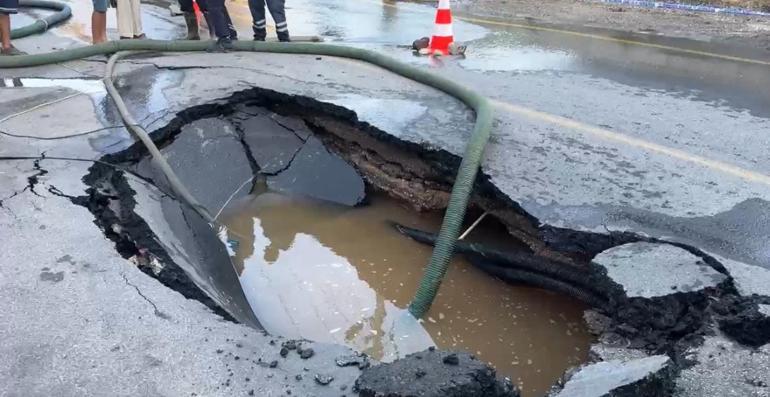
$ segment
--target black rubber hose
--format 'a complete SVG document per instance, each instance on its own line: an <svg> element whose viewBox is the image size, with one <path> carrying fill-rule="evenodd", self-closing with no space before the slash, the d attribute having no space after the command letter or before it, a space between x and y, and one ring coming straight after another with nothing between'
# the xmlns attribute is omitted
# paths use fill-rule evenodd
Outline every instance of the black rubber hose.
<svg viewBox="0 0 770 397"><path fill-rule="evenodd" d="M569 268L567 264L560 263L524 252L503 252L486 247L480 244L457 241L456 246L456 252L464 254L473 265L478 267L488 273L509 282L526 284L564 294L579 300L594 307L604 307L609 301L601 291L595 289L588 273L583 273L578 270ZM437 237L433 234L393 223L396 230L418 242L429 245L433 245Z"/></svg>
<svg viewBox="0 0 770 397"><path fill-rule="evenodd" d="M487 262L502 268L511 268L538 274L553 279L569 283L596 293L588 271L583 271L571 267L572 265L557 262L525 252L502 252L481 244L458 241L456 245L456 251L467 255L481 257ZM421 243L429 245L434 245L437 237L433 234L394 223L393 226L401 233Z"/></svg>
<svg viewBox="0 0 770 397"><path fill-rule="evenodd" d="M511 267L502 267L486 262L479 256L472 255L467 258L473 265L478 267L482 270L507 282L524 284L563 294L570 297L577 299L595 308L605 308L609 302L607 299L591 291L572 284L549 277L545 275Z"/></svg>
<svg viewBox="0 0 770 397"><path fill-rule="evenodd" d="M71 9L67 4L55 1L41 0L20 0L19 4L20 8L40 8L53 10L57 12L37 20L33 23L11 31L11 39L16 39L45 32L50 28L67 20L71 17Z"/></svg>

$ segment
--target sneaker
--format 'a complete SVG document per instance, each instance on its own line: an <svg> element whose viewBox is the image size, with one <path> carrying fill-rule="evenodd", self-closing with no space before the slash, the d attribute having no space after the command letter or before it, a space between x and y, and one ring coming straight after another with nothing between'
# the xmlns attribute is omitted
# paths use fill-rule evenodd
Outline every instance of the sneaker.
<svg viewBox="0 0 770 397"><path fill-rule="evenodd" d="M2 55L11 56L15 56L26 55L28 54L24 52L19 50L12 45L8 48L4 48L0 50L0 54Z"/></svg>
<svg viewBox="0 0 770 397"><path fill-rule="evenodd" d="M213 53L224 53L229 51L233 49L233 45L230 38L221 38L216 41L212 43L206 51Z"/></svg>

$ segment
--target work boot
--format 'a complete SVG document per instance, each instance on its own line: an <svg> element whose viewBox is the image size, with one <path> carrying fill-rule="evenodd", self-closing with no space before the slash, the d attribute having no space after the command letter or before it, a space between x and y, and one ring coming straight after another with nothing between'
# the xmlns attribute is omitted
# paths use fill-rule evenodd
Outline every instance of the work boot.
<svg viewBox="0 0 770 397"><path fill-rule="evenodd" d="M267 33L266 29L262 29L254 28L254 41L265 41L266 39Z"/></svg>
<svg viewBox="0 0 770 397"><path fill-rule="evenodd" d="M291 41L290 36L288 31L283 31L285 32L277 32L278 40L281 42L289 42Z"/></svg>
<svg viewBox="0 0 770 397"><path fill-rule="evenodd" d="M199 28L198 21L196 13L193 11L191 12L184 12L184 17L187 27L187 35L186 40L200 40Z"/></svg>
<svg viewBox="0 0 770 397"><path fill-rule="evenodd" d="M212 43L206 50L207 52L214 53L225 53L234 48L232 42L232 40L228 37L223 37Z"/></svg>

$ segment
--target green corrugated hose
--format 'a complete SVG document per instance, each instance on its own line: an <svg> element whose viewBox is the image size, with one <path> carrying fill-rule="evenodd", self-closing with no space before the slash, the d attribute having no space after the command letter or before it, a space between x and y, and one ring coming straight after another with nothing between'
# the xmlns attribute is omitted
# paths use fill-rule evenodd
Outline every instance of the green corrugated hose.
<svg viewBox="0 0 770 397"><path fill-rule="evenodd" d="M52 27L65 21L71 17L71 10L69 6L63 3L53 1L41 0L20 0L19 6L23 8L40 8L58 11L39 20L31 24L11 31L11 39L15 39L25 37L34 34L41 33Z"/></svg>
<svg viewBox="0 0 770 397"><path fill-rule="evenodd" d="M376 65L407 78L440 90L459 99L476 111L476 123L461 163L448 206L430 261L409 310L415 317L420 318L429 310L449 265L465 214L470 195L491 129L493 116L491 103L482 95L450 80L420 68L403 63L373 51L336 45L320 44L239 41L234 43L234 50L272 53L321 55L354 59ZM29 67L69 61L97 55L103 55L126 51L186 52L205 50L211 43L203 41L176 41L129 40L109 42L97 45L65 50L52 53L0 58L0 68ZM187 203L194 208L200 208L195 201ZM176 186L175 190L185 192L184 186ZM153 142L142 139L149 149ZM172 173L168 178L172 182L177 179Z"/></svg>

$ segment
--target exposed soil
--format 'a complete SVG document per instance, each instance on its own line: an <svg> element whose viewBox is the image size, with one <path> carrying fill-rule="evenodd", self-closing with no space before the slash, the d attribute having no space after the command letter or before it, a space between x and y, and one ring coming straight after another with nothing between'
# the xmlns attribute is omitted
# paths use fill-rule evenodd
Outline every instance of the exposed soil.
<svg viewBox="0 0 770 397"><path fill-rule="evenodd" d="M716 43L736 45L763 50L770 54L770 17L730 16L696 12L688 12L658 9L648 9L604 4L587 1L555 0L532 1L528 0L456 0L453 4L454 10L461 15L474 16L540 24L549 24L564 25L578 29L591 28L609 29L619 31L640 33L651 36L662 36L676 38L684 38ZM743 5L753 5L760 8L770 6L767 0L742 0Z"/></svg>

